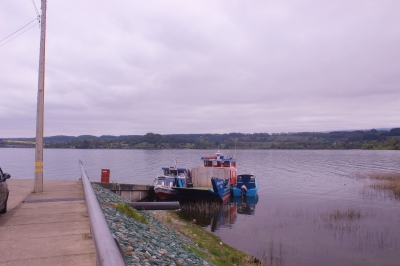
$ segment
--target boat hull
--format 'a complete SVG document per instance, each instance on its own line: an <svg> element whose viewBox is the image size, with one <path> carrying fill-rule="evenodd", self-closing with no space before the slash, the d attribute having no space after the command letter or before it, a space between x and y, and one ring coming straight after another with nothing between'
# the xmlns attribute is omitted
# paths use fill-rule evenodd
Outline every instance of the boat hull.
<svg viewBox="0 0 400 266"><path fill-rule="evenodd" d="M226 188L224 180L217 178L212 178L212 182L213 188L205 187L175 188L177 187L173 188L178 192L179 199L202 200L211 200L224 201L229 198L231 193L230 188Z"/></svg>
<svg viewBox="0 0 400 266"><path fill-rule="evenodd" d="M258 188L254 188L256 189L248 189L246 195L246 197L254 197L258 194L257 193ZM236 188L232 188L232 192L234 197L241 197L242 195L242 190L238 188L234 187Z"/></svg>
<svg viewBox="0 0 400 266"><path fill-rule="evenodd" d="M205 190L201 187L194 187L192 188L176 188L177 192L178 190L178 195L179 199L198 200L211 200L224 201L230 198L230 191L228 190L220 195L215 193L211 190Z"/></svg>
<svg viewBox="0 0 400 266"><path fill-rule="evenodd" d="M162 200L169 199L177 198L178 196L177 191L176 191L172 189L160 188L156 188L155 186L154 191L155 193L158 198Z"/></svg>

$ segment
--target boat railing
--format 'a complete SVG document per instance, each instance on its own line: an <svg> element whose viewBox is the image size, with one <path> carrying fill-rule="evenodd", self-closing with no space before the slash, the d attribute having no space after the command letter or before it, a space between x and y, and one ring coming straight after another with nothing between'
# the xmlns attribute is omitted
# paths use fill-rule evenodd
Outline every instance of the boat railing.
<svg viewBox="0 0 400 266"><path fill-rule="evenodd" d="M90 221L90 230L96 251L97 265L102 266L125 266L127 265L121 248L119 244L112 234L109 228L99 203L94 192L86 172L83 166L82 161L79 160L81 171L82 182L84 190L86 205L88 214Z"/></svg>

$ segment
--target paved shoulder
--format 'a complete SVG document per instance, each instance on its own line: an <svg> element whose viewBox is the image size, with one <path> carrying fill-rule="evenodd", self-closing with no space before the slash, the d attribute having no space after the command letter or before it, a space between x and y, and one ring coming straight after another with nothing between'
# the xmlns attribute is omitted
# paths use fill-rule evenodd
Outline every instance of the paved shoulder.
<svg viewBox="0 0 400 266"><path fill-rule="evenodd" d="M33 186L33 180L10 179L9 185L10 193L8 212L0 217L0 250L5 251L0 258L0 265L96 265L95 251L92 239L88 238L89 229L89 220L86 216L86 209L81 181L44 181L44 193L31 193Z"/></svg>

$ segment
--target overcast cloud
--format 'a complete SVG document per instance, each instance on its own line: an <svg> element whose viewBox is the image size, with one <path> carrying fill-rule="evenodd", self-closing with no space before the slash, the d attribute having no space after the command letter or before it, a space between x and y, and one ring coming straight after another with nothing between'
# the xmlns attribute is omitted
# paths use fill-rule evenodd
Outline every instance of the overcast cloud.
<svg viewBox="0 0 400 266"><path fill-rule="evenodd" d="M399 127L400 97L400 1L320 1L158 1L48 0L46 50L45 117L45 136L62 135L125 135L153 133L168 134L182 133L277 132L321 131ZM0 137L35 137L40 29L36 26L24 34L0 47L0 116L1 124ZM30 0L1 0L0 5L0 40L17 30L37 16ZM40 13L40 0L35 1Z"/></svg>

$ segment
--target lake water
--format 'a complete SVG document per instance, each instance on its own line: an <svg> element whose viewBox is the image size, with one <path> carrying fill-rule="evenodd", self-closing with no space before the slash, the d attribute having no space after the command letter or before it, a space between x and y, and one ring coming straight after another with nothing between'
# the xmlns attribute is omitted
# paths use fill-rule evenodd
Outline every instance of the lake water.
<svg viewBox="0 0 400 266"><path fill-rule="evenodd" d="M327 150L240 150L222 152L234 155L238 163L238 172L254 172L259 180L260 184L258 201L243 202L239 199L227 203L222 210L204 221L204 227L220 236L222 241L259 258L267 265L400 265L400 202L386 193L381 193L368 188L371 180L355 178L351 175L358 172L400 172L400 151ZM155 176L160 173L160 167L173 166L173 159L178 159L178 167L193 167L201 165L200 156L214 154L213 150L77 150L45 149L44 154L44 179L57 179L76 180L80 178L80 171L78 160L82 161L91 181L100 181L101 168L111 169L111 181L122 183L151 184ZM34 170L34 149L6 149L0 149L0 166L14 178L33 178ZM358 216L340 217L336 213L358 213Z"/></svg>

